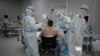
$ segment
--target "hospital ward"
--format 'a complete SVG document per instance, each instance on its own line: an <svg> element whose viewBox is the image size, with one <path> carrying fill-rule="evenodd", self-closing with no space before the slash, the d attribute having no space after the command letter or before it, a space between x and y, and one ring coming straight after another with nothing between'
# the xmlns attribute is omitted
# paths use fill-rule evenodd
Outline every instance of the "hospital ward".
<svg viewBox="0 0 100 56"><path fill-rule="evenodd" d="M100 0L0 0L0 56L100 56L100 23L99 25L100 17Z"/></svg>

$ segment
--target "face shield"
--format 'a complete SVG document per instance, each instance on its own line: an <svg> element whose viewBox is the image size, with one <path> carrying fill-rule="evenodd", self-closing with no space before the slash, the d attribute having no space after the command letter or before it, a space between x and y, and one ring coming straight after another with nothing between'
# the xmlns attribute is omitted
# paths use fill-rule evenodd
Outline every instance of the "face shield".
<svg viewBox="0 0 100 56"><path fill-rule="evenodd" d="M27 16L28 15L32 15L32 11L31 10L27 8L26 11Z"/></svg>
<svg viewBox="0 0 100 56"><path fill-rule="evenodd" d="M34 9L33 8L29 6L30 7L26 8L26 15L30 15L33 16L34 14Z"/></svg>
<svg viewBox="0 0 100 56"><path fill-rule="evenodd" d="M82 5L79 11L79 14L83 16L87 16L89 12L89 7L86 5Z"/></svg>
<svg viewBox="0 0 100 56"><path fill-rule="evenodd" d="M59 19L62 20L64 19L64 14L62 13L59 14Z"/></svg>
<svg viewBox="0 0 100 56"><path fill-rule="evenodd" d="M59 13L60 12L55 9L53 9L51 13L53 16L58 16Z"/></svg>
<svg viewBox="0 0 100 56"><path fill-rule="evenodd" d="M80 9L79 12L80 15L85 16L87 15L87 11L84 9Z"/></svg>

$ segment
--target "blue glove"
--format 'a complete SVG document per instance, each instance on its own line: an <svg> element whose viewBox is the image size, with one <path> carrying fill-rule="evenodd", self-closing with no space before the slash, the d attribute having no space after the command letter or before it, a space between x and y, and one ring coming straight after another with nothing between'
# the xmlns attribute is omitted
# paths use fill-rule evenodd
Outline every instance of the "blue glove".
<svg viewBox="0 0 100 56"><path fill-rule="evenodd" d="M60 25L59 23L59 27L62 29L66 28L65 27L65 23L61 23Z"/></svg>

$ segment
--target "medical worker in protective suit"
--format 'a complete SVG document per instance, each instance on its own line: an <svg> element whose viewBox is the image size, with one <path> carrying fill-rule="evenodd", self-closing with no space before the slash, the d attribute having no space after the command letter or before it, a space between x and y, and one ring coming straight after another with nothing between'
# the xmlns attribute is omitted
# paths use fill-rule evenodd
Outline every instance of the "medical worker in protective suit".
<svg viewBox="0 0 100 56"><path fill-rule="evenodd" d="M58 24L60 28L60 30L61 28L66 36L67 31L69 31L69 30L71 26L70 27L71 23L71 18L67 16L66 16L62 13L60 13L59 16L59 20ZM65 35L64 37L66 40L65 41L67 45L68 43L68 39L66 39Z"/></svg>
<svg viewBox="0 0 100 56"><path fill-rule="evenodd" d="M37 29L41 27L42 23L36 24L35 20L33 16L34 10L31 6L30 6L26 8L26 13L23 20L23 34L26 47L26 55L29 56L39 56L38 45L36 34Z"/></svg>
<svg viewBox="0 0 100 56"><path fill-rule="evenodd" d="M69 52L69 54L67 55L72 56L76 56L75 53L76 55L75 44L75 39L74 35L75 37L74 29L74 25L73 21L74 23L75 12L72 12L72 13L69 19L68 24L66 24L66 25L68 29L68 30L65 37L67 39L66 43L68 44Z"/></svg>
<svg viewBox="0 0 100 56"><path fill-rule="evenodd" d="M67 32L69 32L70 28L71 28L71 18L67 16L64 15L64 13L60 12L58 14L57 16L58 16L58 28L61 28L58 31L60 30L64 32L60 32L60 34L59 34L60 36L58 36L59 39L58 38L59 42L58 43L59 43L59 46L63 56L64 55L64 56L68 56L68 54L69 52L68 52L68 40L69 40L69 37L67 36L68 35ZM61 34L61 35L60 34Z"/></svg>
<svg viewBox="0 0 100 56"><path fill-rule="evenodd" d="M69 41L69 55L72 56L82 56L82 48L83 38L85 33L86 25L87 27L86 22L84 18L87 14L89 9L88 10L88 6L84 5L82 5L82 7L80 9L78 14L76 14L72 21L72 32L70 32L69 37L70 38Z"/></svg>
<svg viewBox="0 0 100 56"><path fill-rule="evenodd" d="M60 13L59 16L59 22L60 30L61 28L64 32L64 37L63 44L66 45L67 45L67 51L66 49L65 51L63 52L66 53L66 51L68 52L67 53L67 54L63 54L65 55L63 56L68 56L71 52L72 49L73 51L73 46L72 47L71 44L73 45L74 42L73 43L70 43L74 40L72 38L74 34L73 35L72 25L72 21L71 17L66 16L62 13ZM75 46L74 49L75 51ZM65 48L66 48L66 47L65 46Z"/></svg>
<svg viewBox="0 0 100 56"><path fill-rule="evenodd" d="M59 18L60 14L59 16L60 12L60 11L54 8L51 10L51 14L50 18L51 16L51 20L53 20L55 28L56 26L57 28L57 26L59 22L60 16Z"/></svg>

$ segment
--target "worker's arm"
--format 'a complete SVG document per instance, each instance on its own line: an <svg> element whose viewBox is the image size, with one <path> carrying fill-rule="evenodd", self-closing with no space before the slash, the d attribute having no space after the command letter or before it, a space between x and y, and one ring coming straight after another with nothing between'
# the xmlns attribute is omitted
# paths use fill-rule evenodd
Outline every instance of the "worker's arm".
<svg viewBox="0 0 100 56"><path fill-rule="evenodd" d="M34 18L30 20L30 24L32 29L35 30L41 28L41 27L43 23L38 23L37 25Z"/></svg>

